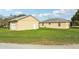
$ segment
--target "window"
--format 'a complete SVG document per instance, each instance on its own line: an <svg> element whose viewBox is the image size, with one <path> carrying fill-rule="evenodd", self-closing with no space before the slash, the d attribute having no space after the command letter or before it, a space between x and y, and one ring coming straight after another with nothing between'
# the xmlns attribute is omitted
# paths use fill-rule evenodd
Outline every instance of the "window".
<svg viewBox="0 0 79 59"><path fill-rule="evenodd" d="M44 26L44 23L42 23L42 26Z"/></svg>
<svg viewBox="0 0 79 59"><path fill-rule="evenodd" d="M50 21L49 24L50 25L51 25Z"/></svg>
<svg viewBox="0 0 79 59"><path fill-rule="evenodd" d="M61 25L61 23L58 23L59 28Z"/></svg>

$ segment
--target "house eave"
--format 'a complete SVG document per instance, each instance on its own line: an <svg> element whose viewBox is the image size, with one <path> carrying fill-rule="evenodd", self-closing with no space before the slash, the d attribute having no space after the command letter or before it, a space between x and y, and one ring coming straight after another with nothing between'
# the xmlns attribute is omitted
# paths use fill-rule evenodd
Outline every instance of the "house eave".
<svg viewBox="0 0 79 59"><path fill-rule="evenodd" d="M39 22L42 23L71 23L69 22Z"/></svg>

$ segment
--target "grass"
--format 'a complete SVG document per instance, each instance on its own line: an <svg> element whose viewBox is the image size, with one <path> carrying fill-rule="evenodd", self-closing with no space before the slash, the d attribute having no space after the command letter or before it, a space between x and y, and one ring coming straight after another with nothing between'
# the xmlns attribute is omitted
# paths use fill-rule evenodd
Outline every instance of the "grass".
<svg viewBox="0 0 79 59"><path fill-rule="evenodd" d="M70 29L47 29L49 28L45 29L47 28L43 28L36 30L32 30L18 31L11 31L8 29L6 29L0 28L0 42L4 42L15 43L23 43L21 44L25 43L24 44L26 43L31 44L29 43L34 44L78 44L79 42L79 29L72 28Z"/></svg>

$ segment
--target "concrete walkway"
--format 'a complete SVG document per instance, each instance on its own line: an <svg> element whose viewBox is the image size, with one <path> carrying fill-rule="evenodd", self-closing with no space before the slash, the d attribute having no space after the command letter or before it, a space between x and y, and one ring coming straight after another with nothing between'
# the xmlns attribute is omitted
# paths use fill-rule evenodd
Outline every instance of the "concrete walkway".
<svg viewBox="0 0 79 59"><path fill-rule="evenodd" d="M0 43L0 49L79 49L79 44L67 45L38 45L26 44L19 44L7 43Z"/></svg>

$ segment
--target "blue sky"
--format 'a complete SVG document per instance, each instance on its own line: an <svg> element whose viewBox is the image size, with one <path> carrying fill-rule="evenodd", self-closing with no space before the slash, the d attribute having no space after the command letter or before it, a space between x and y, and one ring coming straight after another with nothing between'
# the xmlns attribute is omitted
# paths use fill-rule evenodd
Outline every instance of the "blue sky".
<svg viewBox="0 0 79 59"><path fill-rule="evenodd" d="M73 15L74 15L77 10L75 9L0 9L0 15L7 16L11 15L9 14L15 15L22 14L31 15L42 21L43 20L45 20L49 18L63 18L69 20L70 20Z"/></svg>

